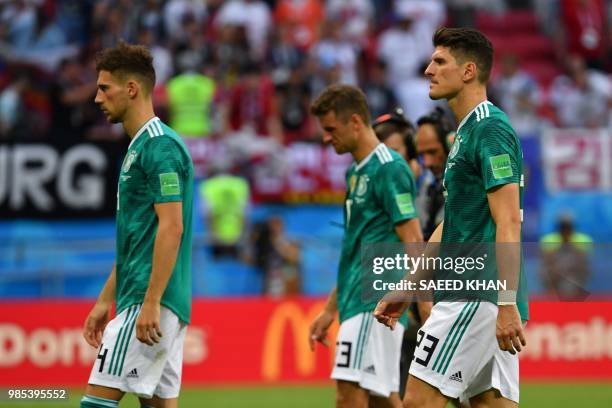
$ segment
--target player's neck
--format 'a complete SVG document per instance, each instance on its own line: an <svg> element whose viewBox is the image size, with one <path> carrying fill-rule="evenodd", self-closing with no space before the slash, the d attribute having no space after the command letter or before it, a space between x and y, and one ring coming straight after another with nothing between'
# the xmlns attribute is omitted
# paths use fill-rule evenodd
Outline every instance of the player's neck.
<svg viewBox="0 0 612 408"><path fill-rule="evenodd" d="M123 121L123 126L124 130L129 137L133 139L136 134L141 127L148 121L155 116L153 109L152 102L143 102L139 104L135 104L126 114Z"/></svg>
<svg viewBox="0 0 612 408"><path fill-rule="evenodd" d="M368 128L360 137L357 144L357 148L351 153L355 161L358 163L367 157L378 145L380 143L374 132L372 128Z"/></svg>
<svg viewBox="0 0 612 408"><path fill-rule="evenodd" d="M461 123L464 118L468 114L478 105L487 99L486 88L483 86L476 86L478 87L465 88L453 98L448 100L449 106L453 112L457 123Z"/></svg>

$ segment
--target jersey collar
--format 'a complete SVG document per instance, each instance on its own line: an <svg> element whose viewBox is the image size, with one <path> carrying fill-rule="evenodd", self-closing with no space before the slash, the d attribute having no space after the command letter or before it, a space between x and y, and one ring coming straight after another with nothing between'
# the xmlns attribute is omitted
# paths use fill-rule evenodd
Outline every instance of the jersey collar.
<svg viewBox="0 0 612 408"><path fill-rule="evenodd" d="M463 119L458 126L456 133L458 134L463 125L467 122L474 112L481 109L484 109L485 105L491 105L493 104L487 100L485 100L473 108ZM487 107L486 109L488 113L488 106Z"/></svg>
<svg viewBox="0 0 612 408"><path fill-rule="evenodd" d="M154 117L150 119L144 124L140 128L132 139L128 147L128 149L131 148L131 147L139 136L144 132L148 125L149 125L153 122L160 119L156 116L154 116Z"/></svg>
<svg viewBox="0 0 612 408"><path fill-rule="evenodd" d="M370 159L383 144L384 143L379 143L363 160L358 163L356 163L356 165L355 170L358 171L365 166Z"/></svg>

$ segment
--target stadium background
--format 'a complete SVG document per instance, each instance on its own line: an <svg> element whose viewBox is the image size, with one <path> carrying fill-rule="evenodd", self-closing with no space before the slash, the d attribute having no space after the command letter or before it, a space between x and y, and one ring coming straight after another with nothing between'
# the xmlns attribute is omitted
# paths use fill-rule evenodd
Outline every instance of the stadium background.
<svg viewBox="0 0 612 408"><path fill-rule="evenodd" d="M440 24L476 26L491 38L497 51L490 96L509 113L520 134L527 169L524 239L533 249L544 235L555 231L560 216L571 217L577 230L593 238L585 303L553 302L541 280L538 250L527 256L527 272L532 300L532 320L528 327L530 345L522 357L523 407L612 406L612 304L605 301L612 292L609 253L612 232L612 106L610 66L610 4L602 0L464 1L377 0L231 1L178 0L116 1L68 0L4 0L0 8L0 387L69 387L71 401L47 406L76 406L96 354L80 338L80 327L111 268L114 255L114 214L117 173L128 142L119 127L107 125L93 103L95 77L92 62L96 51L121 39L149 44L154 53L158 78L155 94L157 114L184 135L196 163L198 190L194 215L194 317L186 345L183 406L235 407L333 406L333 385L327 380L333 352L320 348L312 356L305 342L308 323L334 283L341 236L343 174L350 160L321 145L314 122L307 115L309 99L330 82L349 82L366 88L375 114L398 103L412 121L433 108L421 72L430 52L431 31ZM248 185L248 205L234 204L225 215L205 199L199 184L230 173L239 186ZM233 217L239 209L245 221L232 224L242 238L217 250L210 216ZM517 59L519 72L513 72L511 56ZM272 268L267 251L275 251ZM273 228L276 240L265 239ZM131 399L121 406L135 406Z"/></svg>

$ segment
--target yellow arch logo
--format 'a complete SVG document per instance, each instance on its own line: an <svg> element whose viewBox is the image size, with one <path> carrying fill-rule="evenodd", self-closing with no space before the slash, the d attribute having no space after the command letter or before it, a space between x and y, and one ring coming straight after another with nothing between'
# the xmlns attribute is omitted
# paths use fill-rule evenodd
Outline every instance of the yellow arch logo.
<svg viewBox="0 0 612 408"><path fill-rule="evenodd" d="M277 306L269 319L264 338L262 358L262 375L264 380L271 381L279 379L281 374L281 363L283 344L285 340L285 328L288 324L293 334L293 356L296 362L296 369L299 374L305 377L314 374L316 366L316 354L310 351L308 344L309 328L311 323L324 307L325 302L321 301L314 304L305 312L297 302L287 301ZM338 326L336 322L330 328L328 336L330 341L329 351L332 362L335 354L335 340Z"/></svg>

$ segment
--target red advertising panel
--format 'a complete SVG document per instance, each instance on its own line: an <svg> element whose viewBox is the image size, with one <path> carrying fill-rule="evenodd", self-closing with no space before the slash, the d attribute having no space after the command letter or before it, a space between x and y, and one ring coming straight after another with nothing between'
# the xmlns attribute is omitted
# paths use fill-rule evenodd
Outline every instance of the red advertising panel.
<svg viewBox="0 0 612 408"><path fill-rule="evenodd" d="M297 298L279 301L256 299L232 300L198 300L194 302L192 323L188 330L184 359L184 383L194 385L241 383L267 384L294 382L319 382L328 380L334 350L318 345L315 353L310 352L307 342L308 325L324 304L322 299ZM79 386L86 383L96 351L86 344L81 336L82 324L91 306L89 302L62 301L58 302L0 302L0 386ZM588 379L612 380L612 303L555 303L533 302L531 308L532 319L527 326L528 347L522 354L521 371L522 379ZM336 326L330 336L335 336Z"/></svg>
<svg viewBox="0 0 612 408"><path fill-rule="evenodd" d="M544 379L587 379L612 380L612 302L531 302L530 307L530 315L531 321L527 324L526 333L528 345L524 353L521 353L521 378Z"/></svg>

